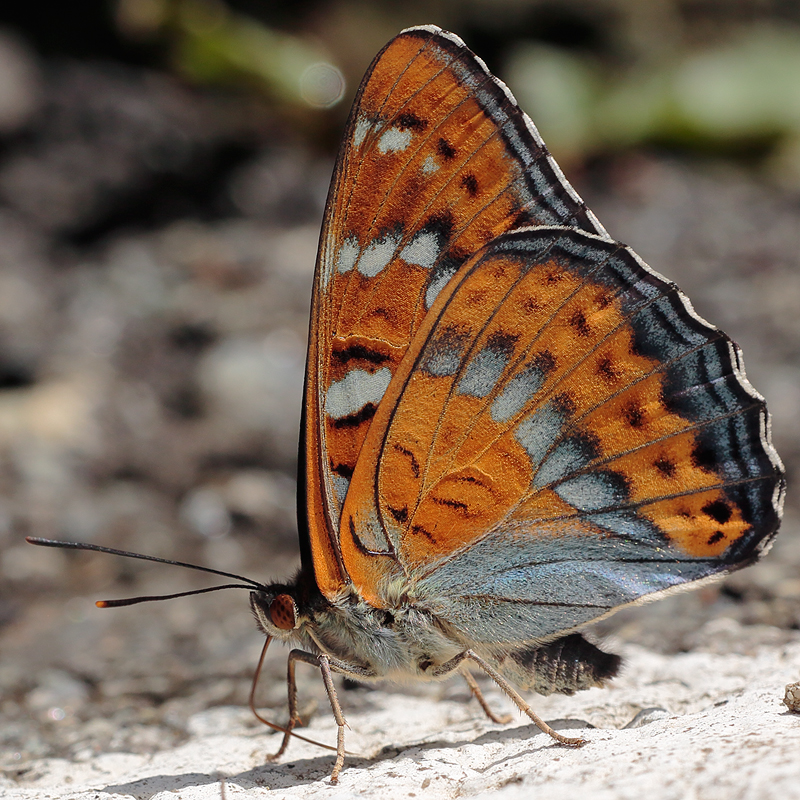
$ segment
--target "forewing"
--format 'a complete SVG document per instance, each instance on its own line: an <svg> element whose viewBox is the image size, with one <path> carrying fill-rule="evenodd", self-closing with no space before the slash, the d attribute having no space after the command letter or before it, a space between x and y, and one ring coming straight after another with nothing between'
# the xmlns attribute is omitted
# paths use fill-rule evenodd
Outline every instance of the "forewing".
<svg viewBox="0 0 800 800"><path fill-rule="evenodd" d="M353 582L377 605L390 605L403 591L475 642L494 643L545 639L652 593L735 569L755 559L777 531L783 490L782 466L771 444L765 403L746 380L738 348L727 336L698 317L677 287L649 269L631 250L606 239L562 228L519 231L499 237L460 270L433 308L394 379L366 440L342 517L342 553Z"/></svg>
<svg viewBox="0 0 800 800"><path fill-rule="evenodd" d="M334 175L322 233L314 291L306 389L305 472L309 534L317 579L323 593L331 598L348 578L334 539L340 511L366 432L387 388L432 302L461 265L487 242L506 231L529 225L565 225L604 235L603 230L561 174L530 121L507 90L459 38L431 26L403 31L378 55L366 75L355 100Z"/></svg>

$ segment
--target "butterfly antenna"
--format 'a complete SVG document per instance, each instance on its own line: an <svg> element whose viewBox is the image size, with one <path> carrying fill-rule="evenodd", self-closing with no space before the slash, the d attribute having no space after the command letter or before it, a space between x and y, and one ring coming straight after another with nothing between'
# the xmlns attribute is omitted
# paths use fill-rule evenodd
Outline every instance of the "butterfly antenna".
<svg viewBox="0 0 800 800"><path fill-rule="evenodd" d="M273 638L268 635L262 649L256 669L254 674L249 697L249 707L255 717L264 724L275 731L290 735L305 742L336 752L336 747L313 740L272 722L260 715L255 706L255 694L268 647Z"/></svg>
<svg viewBox="0 0 800 800"><path fill-rule="evenodd" d="M166 600L212 592L224 589L233 588L240 588L247 589L252 591L253 587L247 584L227 584L194 590L185 591L178 593L155 596L141 596L130 598L111 600L100 600L95 602L96 607L101 608L114 608L134 605L145 602L158 601Z"/></svg>
<svg viewBox="0 0 800 800"><path fill-rule="evenodd" d="M131 552L89 543L64 541L28 536L25 540L32 545L65 549L94 551L124 557L173 565L243 581L241 584L228 584L166 595L154 596L143 596L124 599L96 601L95 605L100 608L110 608L128 606L146 602L164 600L211 592L229 588L266 589L264 585L256 581L236 574L184 562ZM255 693L268 646L272 638L268 636L263 647L252 683L249 701L250 709L259 721L276 731L287 734L306 742L336 752L337 748L303 736L271 722L260 715L255 708Z"/></svg>
<svg viewBox="0 0 800 800"><path fill-rule="evenodd" d="M172 594L156 596L143 596L125 599L96 601L96 606L100 608L110 608L128 606L146 602L158 601L211 592L229 588L243 588L249 590L265 588L263 584L248 578L235 574L185 562L178 561L121 550L88 543L62 541L28 536L25 541L33 545L66 549L94 551L124 557L173 565L234 579L243 582L239 584L228 584Z"/></svg>

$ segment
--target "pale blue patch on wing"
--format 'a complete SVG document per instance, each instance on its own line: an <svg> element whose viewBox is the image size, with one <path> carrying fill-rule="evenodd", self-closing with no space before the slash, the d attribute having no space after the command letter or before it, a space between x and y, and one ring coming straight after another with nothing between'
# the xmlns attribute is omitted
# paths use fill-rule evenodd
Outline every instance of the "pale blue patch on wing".
<svg viewBox="0 0 800 800"><path fill-rule="evenodd" d="M375 277L389 264L396 251L401 237L397 234L387 234L381 238L372 241L364 248L357 263L357 270L366 277Z"/></svg>
<svg viewBox="0 0 800 800"><path fill-rule="evenodd" d="M456 271L455 266L449 270L443 269L429 285L426 291L425 300L426 309L430 309L441 290L445 287Z"/></svg>
<svg viewBox="0 0 800 800"><path fill-rule="evenodd" d="M408 263L420 266L429 269L433 266L440 254L441 250L438 235L433 232L423 230L415 235L400 253L400 257Z"/></svg>
<svg viewBox="0 0 800 800"><path fill-rule="evenodd" d="M375 512L373 507L366 515L361 513L354 517L354 521L355 535L364 548L374 553L387 553L391 548L384 529L380 523Z"/></svg>
<svg viewBox="0 0 800 800"><path fill-rule="evenodd" d="M633 287L637 293L647 300L653 300L662 295L664 291L663 287L653 283L648 275L636 282ZM623 261L620 261L620 269L632 275L633 275L631 268Z"/></svg>
<svg viewBox="0 0 800 800"><path fill-rule="evenodd" d="M533 574L542 567L561 565L565 571L582 569L598 562L616 562L626 571L639 569L641 564L645 565L647 574L669 572L674 563L706 563L703 559L695 561L671 547L667 538L655 543L631 541L623 537L607 536L587 530L578 530L573 534L564 532L562 522L557 529L553 523L530 520L512 520L508 529L492 531L443 563L417 582L421 585L435 587L437 592L451 593L477 594L484 590L489 582L510 571L524 569ZM580 580L571 580L576 592L580 596Z"/></svg>
<svg viewBox="0 0 800 800"><path fill-rule="evenodd" d="M459 394L469 395L479 398L485 397L492 391L503 372L508 362L508 355L485 348L470 360L458 385Z"/></svg>
<svg viewBox="0 0 800 800"><path fill-rule="evenodd" d="M373 373L360 369L350 370L341 381L333 382L326 393L325 406L325 413L333 419L340 419L351 415L359 411L369 403L377 404L383 396L388 386L392 376L390 369L385 367Z"/></svg>
<svg viewBox="0 0 800 800"><path fill-rule="evenodd" d="M439 165L432 156L428 155L423 163L421 169L427 176L439 170L440 166Z"/></svg>
<svg viewBox="0 0 800 800"><path fill-rule="evenodd" d="M514 434L516 439L529 455L534 469L538 468L550 448L560 433L565 422L564 413L556 409L552 403L548 403L529 417L519 423Z"/></svg>
<svg viewBox="0 0 800 800"><path fill-rule="evenodd" d="M562 442L550 452L534 475L532 483L534 487L541 488L562 479L587 465L594 456L580 440L572 438ZM563 497L559 487L554 490L564 499L570 502L567 498Z"/></svg>
<svg viewBox="0 0 800 800"><path fill-rule="evenodd" d="M422 368L434 377L445 377L453 375L458 371L461 363L461 351L458 349L439 347L427 354L422 364Z"/></svg>
<svg viewBox="0 0 800 800"><path fill-rule="evenodd" d="M516 375L507 382L502 391L493 401L490 409L492 418L496 422L501 423L509 420L521 411L525 406L541 388L545 381L547 375L546 371L534 365Z"/></svg>
<svg viewBox="0 0 800 800"><path fill-rule="evenodd" d="M333 473L331 477L332 483L338 504L341 509L345 499L350 483L349 479L343 476Z"/></svg>
<svg viewBox="0 0 800 800"><path fill-rule="evenodd" d="M615 506L627 501L627 497L618 476L607 472L596 472L576 476L562 482L553 489L559 497L580 511L594 511Z"/></svg>
<svg viewBox="0 0 800 800"><path fill-rule="evenodd" d="M409 129L402 130L396 127L390 127L381 136L378 142L377 148L380 153L385 154L390 152L404 151L410 143L412 138L412 131Z"/></svg>
<svg viewBox="0 0 800 800"><path fill-rule="evenodd" d="M346 273L354 267L360 252L358 242L354 237L350 237L343 242L336 259L336 270L340 273Z"/></svg>

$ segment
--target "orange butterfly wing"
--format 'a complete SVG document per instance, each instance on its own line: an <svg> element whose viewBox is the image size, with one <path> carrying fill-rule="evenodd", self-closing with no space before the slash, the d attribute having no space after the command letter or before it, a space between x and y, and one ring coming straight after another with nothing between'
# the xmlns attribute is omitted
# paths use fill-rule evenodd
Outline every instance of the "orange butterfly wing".
<svg viewBox="0 0 800 800"><path fill-rule="evenodd" d="M432 302L466 259L498 235L521 226L561 224L604 235L603 229L566 181L533 127L508 91L456 37L432 27L405 30L385 47L368 70L356 97L333 178L322 231L313 296L305 397L301 475L306 506L301 511L317 582L324 595L331 598L349 581L338 543L340 511L371 420Z"/></svg>
<svg viewBox="0 0 800 800"><path fill-rule="evenodd" d="M564 227L520 230L497 238L462 267L432 307L387 391L366 438L342 513L340 531L342 560L357 591L376 607L392 607L405 599L426 607L472 642L495 643L541 639L569 629L643 596L741 567L758 556L777 530L783 491L782 467L769 439L766 405L745 379L738 350L726 335L699 318L676 286L651 271L628 247Z"/></svg>

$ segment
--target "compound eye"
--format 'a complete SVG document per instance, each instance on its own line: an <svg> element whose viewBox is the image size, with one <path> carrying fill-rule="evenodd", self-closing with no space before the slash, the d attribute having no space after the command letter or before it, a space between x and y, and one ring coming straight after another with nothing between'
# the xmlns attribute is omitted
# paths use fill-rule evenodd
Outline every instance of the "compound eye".
<svg viewBox="0 0 800 800"><path fill-rule="evenodd" d="M269 607L270 620L275 627L282 630L293 630L296 626L296 607L293 598L287 594L280 594L273 599Z"/></svg>

